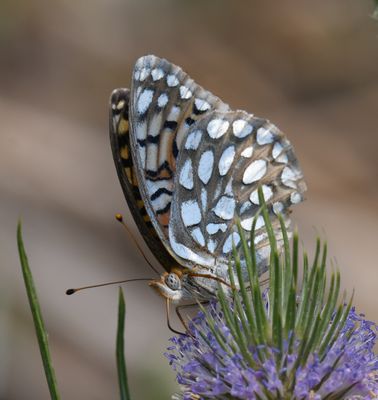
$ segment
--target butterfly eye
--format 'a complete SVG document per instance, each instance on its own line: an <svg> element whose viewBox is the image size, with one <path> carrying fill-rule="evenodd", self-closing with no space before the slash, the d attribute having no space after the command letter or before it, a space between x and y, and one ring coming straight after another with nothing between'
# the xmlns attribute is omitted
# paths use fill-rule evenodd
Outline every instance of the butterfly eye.
<svg viewBox="0 0 378 400"><path fill-rule="evenodd" d="M181 282L179 278L176 274L172 273L169 273L166 278L165 281L165 282L169 288L173 290L177 290L181 289Z"/></svg>

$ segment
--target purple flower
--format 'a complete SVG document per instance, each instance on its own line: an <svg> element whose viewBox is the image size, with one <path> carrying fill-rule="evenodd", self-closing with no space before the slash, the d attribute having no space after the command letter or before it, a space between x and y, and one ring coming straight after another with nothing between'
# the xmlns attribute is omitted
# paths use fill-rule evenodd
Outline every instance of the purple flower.
<svg viewBox="0 0 378 400"><path fill-rule="evenodd" d="M241 348L240 344L231 333L218 304L214 301L210 304L207 316L201 311L190 325L190 334L171 338L172 345L166 355L177 374L177 379L182 387L182 395L176 395L175 399L231 399L269 399L274 398L309 399L339 398L346 399L372 399L378 397L378 358L372 350L376 341L377 325L356 313L354 307L350 310L344 326L333 343L321 356L319 352L313 352L309 354L303 366L298 360L301 342L297 335L289 346L291 335L284 341L283 348L279 351L268 344L256 346L248 345L248 350ZM247 337L247 333L240 324L241 333Z"/></svg>

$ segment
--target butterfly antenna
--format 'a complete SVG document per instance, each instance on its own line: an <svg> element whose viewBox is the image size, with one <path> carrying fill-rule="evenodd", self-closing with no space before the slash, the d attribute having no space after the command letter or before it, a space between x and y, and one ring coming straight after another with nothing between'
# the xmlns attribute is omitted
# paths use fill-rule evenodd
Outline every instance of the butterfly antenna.
<svg viewBox="0 0 378 400"><path fill-rule="evenodd" d="M133 234L126 224L125 223L121 214L117 213L115 216L116 220L121 223L121 224L127 232L143 257L147 263L156 274L160 276L160 275L159 271L155 268L147 258L143 251L143 250L133 235Z"/></svg>
<svg viewBox="0 0 378 400"><path fill-rule="evenodd" d="M72 288L67 290L66 293L67 295L71 295L79 291L87 289L105 286L117 284L132 282L139 281L149 281L152 279L148 278L133 278L135 279L131 279L116 281L105 283L87 286L82 287L78 288Z"/></svg>

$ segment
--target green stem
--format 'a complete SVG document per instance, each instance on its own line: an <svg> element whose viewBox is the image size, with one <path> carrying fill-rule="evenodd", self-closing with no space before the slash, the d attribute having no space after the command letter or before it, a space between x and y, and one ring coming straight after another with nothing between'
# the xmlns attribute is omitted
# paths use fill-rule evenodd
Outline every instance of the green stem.
<svg viewBox="0 0 378 400"><path fill-rule="evenodd" d="M123 293L121 288L119 288L118 316L118 321L116 343L116 355L118 378L119 384L120 396L121 400L130 400L127 377L126 366L124 355L124 338L125 316L125 303Z"/></svg>

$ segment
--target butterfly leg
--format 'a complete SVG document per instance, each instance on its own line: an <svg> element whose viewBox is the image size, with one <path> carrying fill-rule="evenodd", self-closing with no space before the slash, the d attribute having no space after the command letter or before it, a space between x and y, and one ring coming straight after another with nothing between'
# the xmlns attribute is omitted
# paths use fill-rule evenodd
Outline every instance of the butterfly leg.
<svg viewBox="0 0 378 400"><path fill-rule="evenodd" d="M181 310L195 306L199 306L198 305L198 302L195 303L193 303L182 305L178 305L175 310L177 315L185 329L188 335L189 333L190 335L189 329L186 323L185 322L184 318L181 313ZM199 302L201 305L205 305L209 303L209 301L201 301L203 302Z"/></svg>
<svg viewBox="0 0 378 400"><path fill-rule="evenodd" d="M171 326L170 319L169 314L170 316L170 301L167 297L166 302L166 309L167 325L170 331L171 331L176 334L183 335L187 334L185 332L181 332L176 330ZM183 324L185 328L186 328L185 324ZM180 319L182 323L181 316L180 318ZM176 309L177 311L177 308Z"/></svg>
<svg viewBox="0 0 378 400"><path fill-rule="evenodd" d="M193 272L190 272L187 274L191 277L201 277L214 280L218 282L223 284L232 289L236 289L234 287L224 280L223 279L216 276L214 276L210 274L206 274Z"/></svg>

